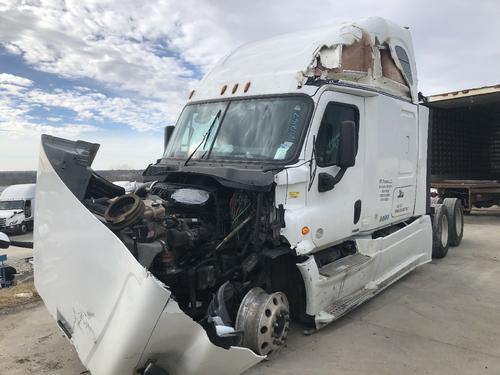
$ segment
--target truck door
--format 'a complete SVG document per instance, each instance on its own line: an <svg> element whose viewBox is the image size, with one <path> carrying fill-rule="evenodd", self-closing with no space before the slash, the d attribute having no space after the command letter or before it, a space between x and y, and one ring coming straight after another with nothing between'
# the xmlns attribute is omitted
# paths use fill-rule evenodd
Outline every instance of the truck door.
<svg viewBox="0 0 500 375"><path fill-rule="evenodd" d="M364 147L364 98L357 96L342 93L327 91L321 96L308 141L313 149L314 143L314 150L313 179L309 188L307 201L309 216L314 244L318 247L323 247L349 237L359 231L360 219L363 208L362 196ZM357 149L355 165L344 170L338 166L341 124L346 121L354 122L357 141ZM333 188L325 187L324 181L332 180L336 182Z"/></svg>
<svg viewBox="0 0 500 375"><path fill-rule="evenodd" d="M417 151L418 144L417 129L417 121L416 108L406 103L401 103L399 114L400 119L398 128L399 148L399 156L398 185L393 193L392 212L392 216L394 219L402 217L409 217L413 215L415 203L416 181Z"/></svg>
<svg viewBox="0 0 500 375"><path fill-rule="evenodd" d="M371 230L405 220L413 216L415 204L418 141L418 130L416 106L410 103L383 95L365 99L366 109L370 114L370 125L366 130L366 137L370 140L367 144L366 151L368 156L365 162L366 176L364 181L365 199L370 203L365 207L364 218L365 222L361 230L366 231Z"/></svg>

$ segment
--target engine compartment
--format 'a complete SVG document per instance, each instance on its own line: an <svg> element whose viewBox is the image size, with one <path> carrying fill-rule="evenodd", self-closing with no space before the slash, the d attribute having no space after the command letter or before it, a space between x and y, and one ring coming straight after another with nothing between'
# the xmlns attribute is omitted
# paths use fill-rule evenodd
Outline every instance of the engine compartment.
<svg viewBox="0 0 500 375"><path fill-rule="evenodd" d="M291 306L294 314L303 301L293 291L288 293L291 301L281 291L294 288L296 277L300 277L295 266L294 277L286 277L291 274L286 269L293 266L295 261L289 245L279 234L284 224L284 212L282 207L275 207L273 191L251 191L226 187L207 177L195 184L187 182L163 182L157 181L143 185L133 193L115 195L118 191L108 189L96 188L98 179L90 183L82 203L122 241L140 264L148 270L169 289L182 310L205 328L209 337L214 344L227 348L233 345L241 345L249 347L258 353L268 355L284 342L288 331ZM260 315L266 317L267 311L272 311L267 322L270 342L244 333L263 322L250 322L251 305L258 300L263 310ZM275 267L286 268L284 272Z"/></svg>

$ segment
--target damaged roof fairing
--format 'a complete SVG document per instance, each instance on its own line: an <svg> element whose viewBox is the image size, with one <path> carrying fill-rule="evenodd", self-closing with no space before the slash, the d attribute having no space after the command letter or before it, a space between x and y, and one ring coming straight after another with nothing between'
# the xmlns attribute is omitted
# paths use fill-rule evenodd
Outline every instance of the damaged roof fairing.
<svg viewBox="0 0 500 375"><path fill-rule="evenodd" d="M360 22L342 26L339 31L339 39L319 45L306 69L298 73L297 77L300 86L316 80L332 80L349 81L390 93L389 94L411 98L415 103L417 99L416 86L416 69L414 61L410 34L407 30L380 18L371 18ZM397 49L406 55L409 68L405 71Z"/></svg>
<svg viewBox="0 0 500 375"><path fill-rule="evenodd" d="M382 18L372 17L357 22L297 32L243 45L221 60L205 77L196 89L190 100L197 101L242 96L300 92L314 96L317 88L307 84L312 81L323 79L351 82L410 99L417 103L417 74L410 33L408 30ZM408 56L411 77L407 77L396 52L398 46L402 48ZM227 89L221 95L221 86L226 85L231 88L238 83L240 88L233 92ZM245 82L251 82L248 92L244 92L241 88Z"/></svg>

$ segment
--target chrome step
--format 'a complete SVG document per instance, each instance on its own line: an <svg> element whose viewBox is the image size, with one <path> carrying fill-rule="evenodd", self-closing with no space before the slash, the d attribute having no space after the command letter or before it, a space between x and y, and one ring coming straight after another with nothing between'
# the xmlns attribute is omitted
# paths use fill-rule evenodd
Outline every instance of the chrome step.
<svg viewBox="0 0 500 375"><path fill-rule="evenodd" d="M324 309L324 312L330 315L330 321L336 320L382 291L416 267L415 261L411 261L392 274L379 283L373 282L369 288L367 286L359 291L337 300L329 306ZM323 323L320 326L327 325Z"/></svg>
<svg viewBox="0 0 500 375"><path fill-rule="evenodd" d="M324 276L329 277L333 277L340 274L357 270L362 267L372 259L371 257L357 253L357 254L350 255L328 264L323 267L319 269L319 273Z"/></svg>
<svg viewBox="0 0 500 375"><path fill-rule="evenodd" d="M336 320L351 310L358 306L372 297L378 292L378 288L374 289L362 289L356 293L350 295L336 301L331 305L325 309L325 313L326 312L332 315Z"/></svg>

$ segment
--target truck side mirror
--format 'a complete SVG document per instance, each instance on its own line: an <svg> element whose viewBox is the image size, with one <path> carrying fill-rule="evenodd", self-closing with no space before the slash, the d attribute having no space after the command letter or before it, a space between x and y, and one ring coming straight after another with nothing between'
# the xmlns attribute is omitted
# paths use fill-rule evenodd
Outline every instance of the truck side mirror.
<svg viewBox="0 0 500 375"><path fill-rule="evenodd" d="M168 143L174 130L175 126L173 125L169 125L164 128L164 151L166 150Z"/></svg>
<svg viewBox="0 0 500 375"><path fill-rule="evenodd" d="M357 151L356 125L354 121L342 121L340 129L340 136L339 149L338 160L337 165L342 168L346 168L351 167L355 165L355 159Z"/></svg>
<svg viewBox="0 0 500 375"><path fill-rule="evenodd" d="M8 236L5 233L1 232L0 233L0 249L5 249L9 248L10 244L10 240Z"/></svg>
<svg viewBox="0 0 500 375"><path fill-rule="evenodd" d="M324 192L332 190L336 184L335 177L328 173L323 172L318 174L318 192Z"/></svg>

